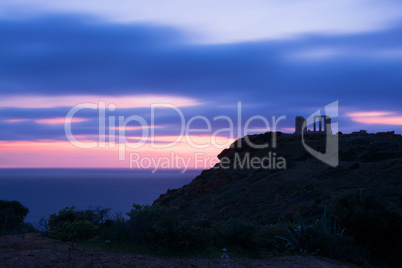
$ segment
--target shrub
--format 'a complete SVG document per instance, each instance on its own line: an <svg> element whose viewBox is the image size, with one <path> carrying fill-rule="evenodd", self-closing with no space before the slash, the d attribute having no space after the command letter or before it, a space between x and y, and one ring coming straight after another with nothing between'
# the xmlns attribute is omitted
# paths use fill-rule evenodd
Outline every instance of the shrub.
<svg viewBox="0 0 402 268"><path fill-rule="evenodd" d="M132 210L127 214L130 218L127 222L127 229L129 241L137 245L146 246L160 250L164 250L167 249L177 251L184 251L205 249L212 238L212 231L209 223L203 222L191 222L175 217L176 208L170 208L158 206L147 206L134 204Z"/></svg>
<svg viewBox="0 0 402 268"><path fill-rule="evenodd" d="M87 240L93 237L97 228L97 227L90 222L86 220L82 221L69 222L67 221L63 222L51 231L52 237L59 239L62 241L70 241L74 242L83 241Z"/></svg>
<svg viewBox="0 0 402 268"><path fill-rule="evenodd" d="M301 219L299 225L295 226L284 225L288 233L287 236L278 236L276 237L283 241L276 246L283 251L295 251L302 254L318 254L324 256L350 261L355 261L359 254L355 245L352 237L344 235L344 229L340 229L339 220L334 216L328 216L325 209L322 217L314 223L316 224L306 225Z"/></svg>
<svg viewBox="0 0 402 268"><path fill-rule="evenodd" d="M121 212L119 212L109 219L106 220L102 226L100 234L102 240L113 240L126 241L128 240L127 235L127 227L126 229L127 222L125 218L123 217Z"/></svg>
<svg viewBox="0 0 402 268"><path fill-rule="evenodd" d="M46 225L47 228L50 232L51 236L62 241L80 241L87 240L97 235L100 231L106 227L108 220L108 213L111 209L106 209L96 208L84 210L78 210L73 206L71 207L67 207L49 216Z"/></svg>
<svg viewBox="0 0 402 268"><path fill-rule="evenodd" d="M17 201L6 201L0 200L0 234L3 234L7 232L11 232L19 230L23 225L23 221L30 210Z"/></svg>
<svg viewBox="0 0 402 268"><path fill-rule="evenodd" d="M369 255L381 259L400 256L402 247L402 232L401 228L402 224L402 216L395 210L391 209L381 197L367 192L351 193L340 197L333 202L330 208L331 213L338 216L341 224L346 227L345 232L355 238L357 244L367 250Z"/></svg>
<svg viewBox="0 0 402 268"><path fill-rule="evenodd" d="M158 206L141 205L137 204L133 204L133 208L127 214L130 218L127 223L127 230L129 241L135 244L140 245L150 245L156 242L151 240L150 234L155 232L155 228L157 227L157 224L163 223L164 228L169 228L169 226L173 220L173 218L169 216L169 209Z"/></svg>

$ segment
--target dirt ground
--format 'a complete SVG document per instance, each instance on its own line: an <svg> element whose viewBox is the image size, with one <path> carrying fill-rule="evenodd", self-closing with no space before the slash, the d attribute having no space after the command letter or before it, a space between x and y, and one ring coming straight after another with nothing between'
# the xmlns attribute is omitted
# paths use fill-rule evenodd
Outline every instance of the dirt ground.
<svg viewBox="0 0 402 268"><path fill-rule="evenodd" d="M18 236L6 236L0 237L0 267L117 267L196 267L280 267L307 267L316 268L320 267L331 268L348 268L355 267L319 258L295 256L277 257L262 260L240 259L230 259L226 266L223 264L221 259L185 258L169 258L139 255L124 254L85 249L81 247L77 247L72 250L70 246L63 244L51 239L42 237L39 234L31 233Z"/></svg>

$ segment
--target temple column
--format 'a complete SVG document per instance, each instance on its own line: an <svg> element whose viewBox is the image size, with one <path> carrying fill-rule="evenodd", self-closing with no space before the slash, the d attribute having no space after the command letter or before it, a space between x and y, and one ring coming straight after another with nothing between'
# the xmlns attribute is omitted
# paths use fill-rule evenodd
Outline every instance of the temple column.
<svg viewBox="0 0 402 268"><path fill-rule="evenodd" d="M316 132L316 118L314 116L314 126L313 124L314 128L314 132Z"/></svg>
<svg viewBox="0 0 402 268"><path fill-rule="evenodd" d="M319 119L319 130L321 133L322 129L322 116L320 116Z"/></svg>

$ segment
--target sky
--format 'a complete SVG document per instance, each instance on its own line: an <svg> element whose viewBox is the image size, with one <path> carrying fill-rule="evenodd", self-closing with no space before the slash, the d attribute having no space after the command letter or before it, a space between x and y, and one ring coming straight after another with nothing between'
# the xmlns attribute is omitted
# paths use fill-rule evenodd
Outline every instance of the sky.
<svg viewBox="0 0 402 268"><path fill-rule="evenodd" d="M303 0L265 1L215 0L193 1L178 0L166 1L101 1L1 0L0 9L0 167L156 167L158 162L172 168L208 168L216 160L215 156L237 138L249 133L262 133L276 125L276 130L290 133L294 132L294 118L299 115L306 117L338 100L338 116L332 120L344 134L364 129L369 132L388 131L402 132L402 1L343 0L331 1Z"/></svg>

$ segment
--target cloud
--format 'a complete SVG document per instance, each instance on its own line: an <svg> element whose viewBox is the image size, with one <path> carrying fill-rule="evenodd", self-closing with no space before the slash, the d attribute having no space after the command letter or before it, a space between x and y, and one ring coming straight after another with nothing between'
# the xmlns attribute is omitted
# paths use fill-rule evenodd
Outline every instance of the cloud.
<svg viewBox="0 0 402 268"><path fill-rule="evenodd" d="M322 1L303 0L295 1L291 0L281 1L270 0L262 1L220 0L188 1L184 0L158 1L147 2L138 0L103 1L95 0L80 1L76 0L66 1L28 0L3 0L0 5L1 14L4 18L12 16L19 18L33 17L51 13L56 14L65 13L88 14L99 18L104 21L123 24L142 23L167 26L176 28L186 33L186 40L197 43L230 43L293 38L307 34L352 34L384 29L391 25L402 16L401 2L395 0L381 1L354 0Z"/></svg>
<svg viewBox="0 0 402 268"><path fill-rule="evenodd" d="M82 107L88 107L88 104L94 104L98 107L105 106L109 109L122 108L128 108L149 107L153 104L162 103L171 103L178 107L194 106L202 104L195 99L177 96L159 95L125 95L121 96L91 95L65 95L57 96L35 95L22 96L16 95L6 95L0 101L0 107L33 108L44 108L67 107L79 106Z"/></svg>
<svg viewBox="0 0 402 268"><path fill-rule="evenodd" d="M368 111L363 112L356 112L348 113L347 115L351 117L378 117L385 116L393 114L393 112L375 111Z"/></svg>
<svg viewBox="0 0 402 268"><path fill-rule="evenodd" d="M39 124L54 124L58 125L63 124L65 123L65 119L64 117L62 118L47 118L35 120L31 120ZM16 123L21 122L32 121L29 119L6 119L5 122L10 123ZM74 123L79 122L83 122L87 121L87 119L81 118L73 118L71 121Z"/></svg>
<svg viewBox="0 0 402 268"><path fill-rule="evenodd" d="M281 129L292 129L295 115L306 116L320 107L337 100L347 112L370 110L374 111L391 110L400 112L402 59L397 56L402 46L402 26L396 26L382 31L342 35L304 35L297 39L268 41L237 44L186 44L186 36L177 29L158 26L105 23L96 19L70 15L61 17L51 16L26 20L14 20L4 19L0 21L3 37L0 41L0 104L4 108L0 108L0 140L66 140L62 125L38 124L35 120L64 118L72 106L84 102L114 101L118 109L106 116L123 116L140 115L150 124L150 110L149 105L151 101L170 102L181 107L187 122L192 116L203 115L213 122L212 131L226 126L224 121L213 121L214 116L225 115L236 121L237 114L236 107L238 101L242 102L243 123L251 116L260 114L266 117L286 115L287 119L280 124ZM180 119L175 111L159 109L157 113L157 125L162 128L154 129L159 136L172 136L178 134ZM75 115L88 121L74 123L74 135L95 135L99 132L98 125L99 111L84 108ZM349 116L339 118L341 132L372 125L354 121ZM322 61L308 56L293 62L292 56L304 51L325 55L325 49L336 52ZM391 124L373 127L374 131L385 130L398 125ZM132 129L129 135L136 136L142 130ZM383 56L368 56L382 51L389 51ZM194 122L194 126L203 128L202 122ZM132 109L123 107L137 107Z"/></svg>
<svg viewBox="0 0 402 268"><path fill-rule="evenodd" d="M65 123L65 118L52 118L50 119L43 119L35 120L36 123L43 124L52 124L61 125ZM80 122L84 122L88 120L87 119L81 118L73 118L72 121L74 123Z"/></svg>
<svg viewBox="0 0 402 268"><path fill-rule="evenodd" d="M357 60L366 60L369 58L376 60L399 61L402 59L402 49L399 48L395 49L382 49L368 50L364 51L356 49L357 50L344 50L333 48L327 48L317 48L306 50L297 51L286 56L287 59L292 60L300 60L304 61L319 60L331 60L343 58L354 58Z"/></svg>
<svg viewBox="0 0 402 268"><path fill-rule="evenodd" d="M215 131L233 126L234 133L220 132L217 138L220 143L231 142L234 138L244 136L244 124L254 115L260 115L268 119L286 116L278 125L279 130L293 132L295 115L305 116L338 99L340 104L339 118L333 118L343 133L366 129L370 132L394 130L402 132L401 90L402 46L402 8L400 1L342 0L329 2L315 0L289 1L266 1L216 0L196 1L177 0L167 1L90 1L2 0L0 4L0 25L2 36L0 43L0 151L7 156L3 166L114 166L128 166L117 160L115 148L88 150L77 149L68 142L64 128L64 119L72 107L83 102L114 104L117 109L105 109L105 142L114 144L113 132L119 136L118 122L134 115L143 118L147 125L143 127L135 120L128 122L125 132L128 142L137 142L144 133L154 131L156 143L165 144L180 135L182 127L190 122L192 129L202 129L191 133L190 140L182 140L174 150L183 154L193 153L191 142L207 144ZM72 121L72 133L79 141L99 141L101 110L84 108L76 113ZM152 124L150 104L155 102L170 103L179 107L183 117L174 109L155 109L155 128ZM151 152L148 141L140 153L146 156L160 156L169 152ZM264 131L262 121L253 121L250 127ZM214 157L220 150L206 150L206 155ZM212 123L209 133L201 131L209 128L200 116ZM223 119L225 116L233 121L232 125ZM241 101L241 112L237 109Z"/></svg>
<svg viewBox="0 0 402 268"><path fill-rule="evenodd" d="M0 64L0 91L2 95L51 95L63 97L67 95L88 95L109 96L138 95L177 96L202 102L214 101L219 105L235 104L238 100L249 101L254 105L277 110L276 103L286 107L293 106L300 98L304 98L304 105L317 105L339 99L349 105L354 98L367 104L376 105L375 101L396 103L396 99L387 97L397 92L402 81L397 69L402 63L401 57L393 57L402 47L401 26L382 31L353 35L332 36L310 35L294 40L270 41L239 44L204 45L186 44L184 36L176 29L158 26L107 24L77 16L53 17L28 20L4 20L0 22L3 36L0 42L0 53L2 57ZM303 60L289 61L292 55L305 52ZM329 57L323 65L312 57ZM385 57L366 57L378 53Z"/></svg>
<svg viewBox="0 0 402 268"><path fill-rule="evenodd" d="M402 115L399 114L395 112L373 111L365 111L361 112L355 112L346 114L351 118L352 121L365 124L374 125L391 125L402 126Z"/></svg>

